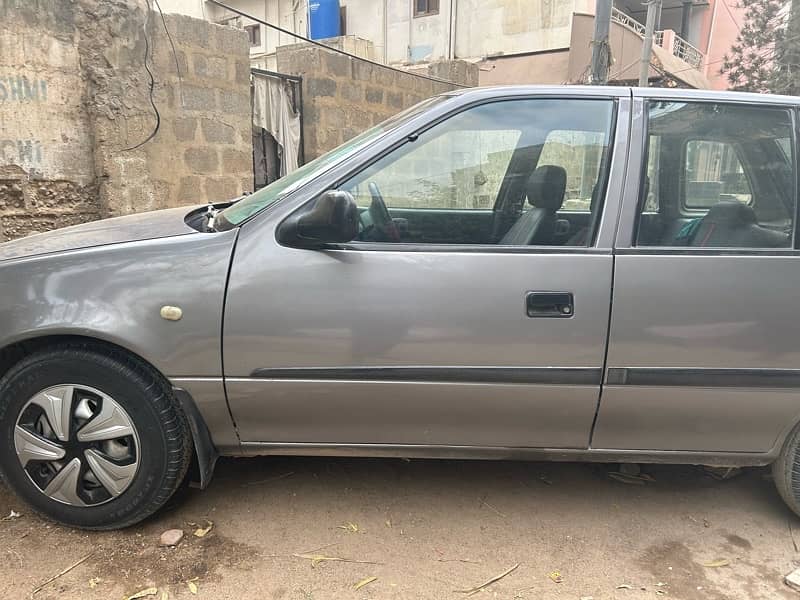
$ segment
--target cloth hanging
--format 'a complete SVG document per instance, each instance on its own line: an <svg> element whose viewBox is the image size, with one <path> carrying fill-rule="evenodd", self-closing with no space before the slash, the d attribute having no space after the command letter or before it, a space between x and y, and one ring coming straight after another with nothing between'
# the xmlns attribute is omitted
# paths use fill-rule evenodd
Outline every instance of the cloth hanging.
<svg viewBox="0 0 800 600"><path fill-rule="evenodd" d="M300 133L301 129L300 120L300 114L294 111L293 106L291 92L288 88L290 82L274 77L254 75L254 82L252 120L254 126L268 131L275 139L279 145L280 175L283 176L297 169L299 161Z"/></svg>

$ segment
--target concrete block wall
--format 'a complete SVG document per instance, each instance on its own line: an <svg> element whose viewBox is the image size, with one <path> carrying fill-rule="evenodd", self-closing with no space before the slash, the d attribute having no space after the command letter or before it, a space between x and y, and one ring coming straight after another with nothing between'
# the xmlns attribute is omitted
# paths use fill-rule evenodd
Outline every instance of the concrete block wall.
<svg viewBox="0 0 800 600"><path fill-rule="evenodd" d="M146 0L0 0L0 241L43 230L110 216L229 198L252 189L252 164L249 79L249 48L246 32L186 17L167 16L166 21L177 55L177 62L159 14L148 12ZM132 150L153 132L156 119L150 96L150 78L144 63L147 50L147 66L153 75L153 99L162 123L153 139Z"/></svg>
<svg viewBox="0 0 800 600"><path fill-rule="evenodd" d="M276 53L279 72L303 77L303 131L306 162L336 147L370 127L430 96L455 89L457 86L438 82L374 65L306 43L279 47ZM433 64L429 69L440 75L456 76L455 82L467 85L477 85L477 66L463 61L453 61L461 64L444 66Z"/></svg>

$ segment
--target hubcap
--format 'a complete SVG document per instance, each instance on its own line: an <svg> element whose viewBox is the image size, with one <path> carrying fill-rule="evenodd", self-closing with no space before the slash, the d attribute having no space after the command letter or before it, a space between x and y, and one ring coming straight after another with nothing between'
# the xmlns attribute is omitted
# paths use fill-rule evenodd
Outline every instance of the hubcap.
<svg viewBox="0 0 800 600"><path fill-rule="evenodd" d="M89 386L65 384L47 388L34 396L25 404L15 425L14 438L17 456L25 472L36 487L51 499L74 506L94 506L110 501L124 492L134 479L139 465L139 441L137 432L130 418L123 408L107 394Z"/></svg>

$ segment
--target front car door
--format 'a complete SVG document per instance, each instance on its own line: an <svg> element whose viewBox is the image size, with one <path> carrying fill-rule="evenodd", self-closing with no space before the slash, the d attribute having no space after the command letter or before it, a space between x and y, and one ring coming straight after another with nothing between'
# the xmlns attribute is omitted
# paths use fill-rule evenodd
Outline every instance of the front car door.
<svg viewBox="0 0 800 600"><path fill-rule="evenodd" d="M718 460L733 452L753 454L753 462L767 462L784 435L800 417L800 346L797 342L797 283L800 279L800 260L796 239L796 107L740 94L683 97L681 92L653 90L634 98L634 130L644 132L631 146L631 165L640 161L646 166L640 173L629 171L617 249L607 377L592 443L593 448L717 454Z"/></svg>
<svg viewBox="0 0 800 600"><path fill-rule="evenodd" d="M607 336L612 268L611 248L623 176L628 124L628 90L588 93L514 91L499 99L496 92L474 91L447 99L424 117L401 127L369 148L242 226L232 266L224 317L223 351L227 398L246 452L345 452L347 446L430 449L449 447L586 448L597 405ZM287 216L328 189L348 190L362 209L362 230L358 240L316 251L285 247L276 242L275 229ZM524 224L509 232L519 219L533 221L536 233ZM548 240L548 245L531 245L532 236Z"/></svg>

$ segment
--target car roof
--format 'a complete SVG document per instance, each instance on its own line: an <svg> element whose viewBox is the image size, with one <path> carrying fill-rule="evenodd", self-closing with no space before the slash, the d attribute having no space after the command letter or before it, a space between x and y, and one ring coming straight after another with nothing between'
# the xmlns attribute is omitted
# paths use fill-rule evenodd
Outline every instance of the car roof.
<svg viewBox="0 0 800 600"><path fill-rule="evenodd" d="M465 101L469 101L494 97L524 96L537 95L603 97L629 97L654 98L672 100L693 100L769 104L800 105L800 97L770 94L762 94L733 91L705 90L671 88L571 85L509 85L463 88L441 94L447 96L456 96Z"/></svg>

